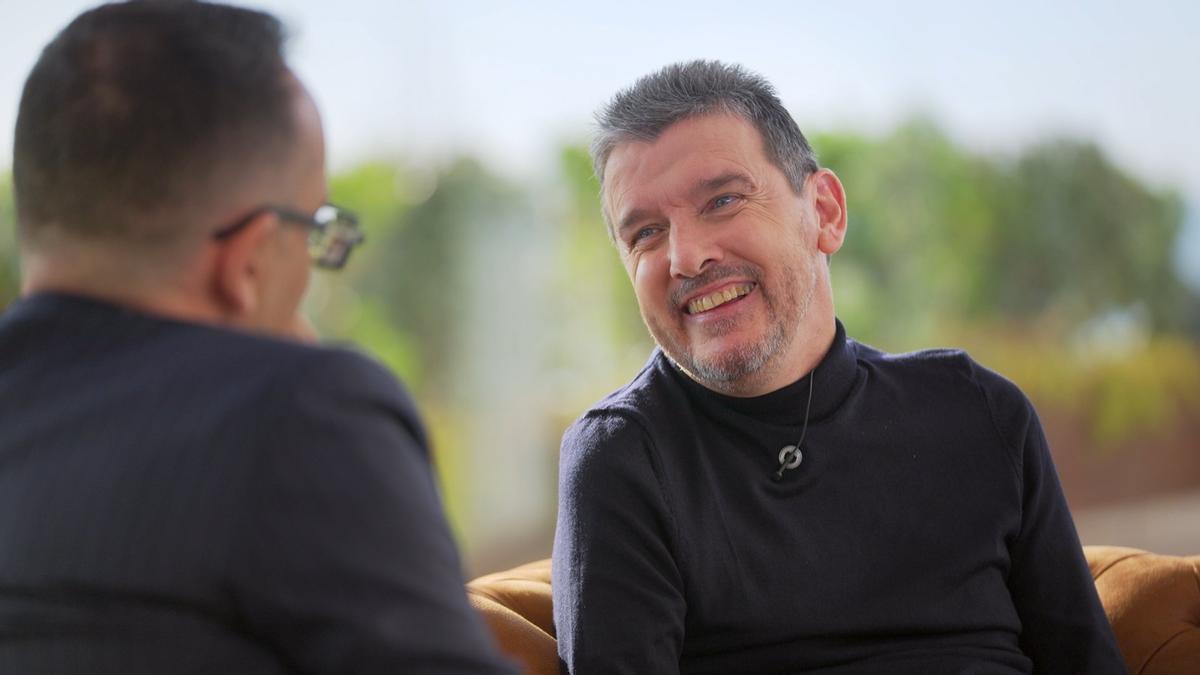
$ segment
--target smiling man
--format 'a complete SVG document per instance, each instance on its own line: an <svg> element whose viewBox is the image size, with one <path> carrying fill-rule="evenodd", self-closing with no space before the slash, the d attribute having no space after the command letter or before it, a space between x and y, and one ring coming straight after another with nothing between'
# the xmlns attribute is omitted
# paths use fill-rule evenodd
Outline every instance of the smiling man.
<svg viewBox="0 0 1200 675"><path fill-rule="evenodd" d="M1015 386L954 350L891 356L851 340L835 316L827 262L847 236L846 196L836 175L818 166L811 148L766 81L735 66L699 61L666 67L618 94L601 113L593 152L605 216L635 291L643 319L659 347L637 377L584 414L564 436L554 566L555 620L564 669L572 673L1118 673L1126 671L1097 597L1034 410Z"/></svg>

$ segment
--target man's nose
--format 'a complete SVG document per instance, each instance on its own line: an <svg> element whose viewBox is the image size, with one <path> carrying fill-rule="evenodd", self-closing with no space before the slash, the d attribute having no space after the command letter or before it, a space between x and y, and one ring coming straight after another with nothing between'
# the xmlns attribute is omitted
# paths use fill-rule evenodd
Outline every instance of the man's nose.
<svg viewBox="0 0 1200 675"><path fill-rule="evenodd" d="M714 231L689 218L680 218L672 222L669 232L670 271L673 278L690 278L698 275L711 263L719 262L724 255Z"/></svg>

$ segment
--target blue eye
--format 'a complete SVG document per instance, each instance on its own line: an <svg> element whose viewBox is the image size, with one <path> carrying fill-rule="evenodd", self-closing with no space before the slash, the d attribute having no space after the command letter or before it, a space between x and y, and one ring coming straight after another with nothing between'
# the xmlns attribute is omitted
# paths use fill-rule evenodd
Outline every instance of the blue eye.
<svg viewBox="0 0 1200 675"><path fill-rule="evenodd" d="M633 231L632 235L626 240L626 248L630 251L637 249L654 246L658 236L662 231L664 227L657 225L652 225L639 228Z"/></svg>
<svg viewBox="0 0 1200 675"><path fill-rule="evenodd" d="M738 198L738 195L723 195L718 197L712 201L711 209L721 209L735 202Z"/></svg>
<svg viewBox="0 0 1200 675"><path fill-rule="evenodd" d="M638 229L631 238L631 243L636 243L643 239L651 236L657 232L659 228L656 226L649 226Z"/></svg>

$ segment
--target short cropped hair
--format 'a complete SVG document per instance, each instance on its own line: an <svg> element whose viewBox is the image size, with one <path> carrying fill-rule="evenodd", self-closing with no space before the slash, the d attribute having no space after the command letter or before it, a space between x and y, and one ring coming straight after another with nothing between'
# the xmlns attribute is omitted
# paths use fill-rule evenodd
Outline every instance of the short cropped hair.
<svg viewBox="0 0 1200 675"><path fill-rule="evenodd" d="M177 206L198 202L239 167L263 162L289 145L294 132L292 105L294 95L283 53L285 34L279 20L262 12L191 0L136 0L99 6L77 17L45 47L24 85L15 131L13 169L14 193L22 237L36 237L40 227L53 223L71 236L159 241L178 238L169 216Z"/></svg>
<svg viewBox="0 0 1200 675"><path fill-rule="evenodd" d="M628 141L652 142L669 127L683 120L708 114L723 113L738 115L754 125L762 137L767 158L784 173L794 191L800 192L807 177L819 168L814 152L794 120L781 103L772 85L764 78L737 65L704 59L670 65L640 79L630 87L617 93L596 115L598 130L591 147L595 174L602 185L608 160L615 146Z"/></svg>

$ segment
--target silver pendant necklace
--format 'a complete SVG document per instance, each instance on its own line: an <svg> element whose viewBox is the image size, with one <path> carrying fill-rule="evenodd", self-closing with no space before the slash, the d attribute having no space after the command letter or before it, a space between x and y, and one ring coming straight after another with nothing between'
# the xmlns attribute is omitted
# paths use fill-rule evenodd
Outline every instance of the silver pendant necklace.
<svg viewBox="0 0 1200 675"><path fill-rule="evenodd" d="M815 376L815 368L809 375L810 383L803 424L799 440L793 445L788 445L781 449L778 455L779 466L773 475L773 479L776 483L782 479L785 471L797 468L803 460L803 454L801 448L806 436L809 421Z"/></svg>

